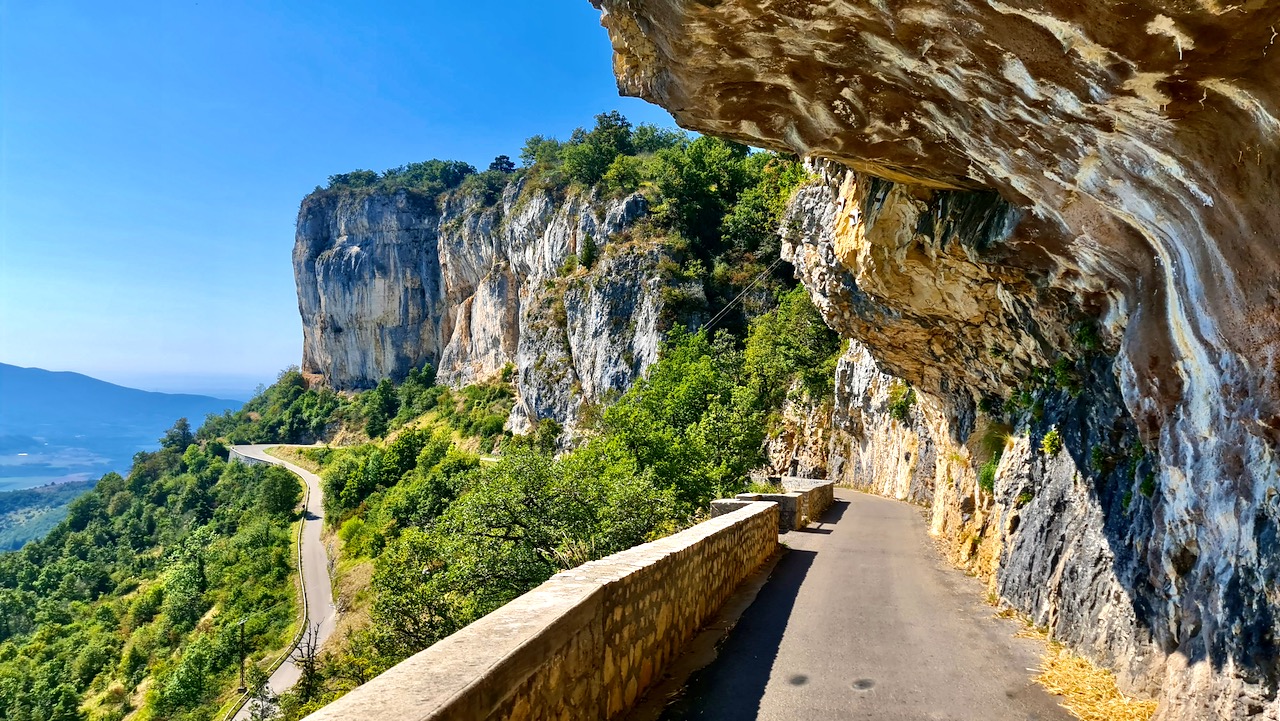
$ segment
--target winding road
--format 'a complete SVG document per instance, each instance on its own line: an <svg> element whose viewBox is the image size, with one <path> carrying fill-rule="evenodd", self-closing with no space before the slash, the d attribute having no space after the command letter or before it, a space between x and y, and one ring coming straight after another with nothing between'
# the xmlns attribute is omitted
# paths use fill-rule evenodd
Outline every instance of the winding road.
<svg viewBox="0 0 1280 721"><path fill-rule="evenodd" d="M1070 721L1071 717L1033 678L1042 648L1038 641L1015 637L1017 622L993 618L993 609L983 602L982 583L947 564L929 538L919 509L904 503L837 488L836 501L817 525L782 536L789 549L723 643L715 660L689 678L682 694L662 714L663 721L702 719L873 719L877 721Z"/></svg>
<svg viewBox="0 0 1280 721"><path fill-rule="evenodd" d="M321 536L324 517L321 481L318 476L296 465L264 453L268 447L302 447L272 444L268 445L241 445L232 447L237 454L246 458L283 467L300 477L308 486L307 503L304 513L300 552L302 581L307 600L307 627L317 629L317 648L322 647L335 630L337 617L333 601L327 554ZM280 693L289 689L298 682L301 672L289 657L271 675L268 684L273 692ZM245 704L234 717L238 721L249 718L251 704Z"/></svg>

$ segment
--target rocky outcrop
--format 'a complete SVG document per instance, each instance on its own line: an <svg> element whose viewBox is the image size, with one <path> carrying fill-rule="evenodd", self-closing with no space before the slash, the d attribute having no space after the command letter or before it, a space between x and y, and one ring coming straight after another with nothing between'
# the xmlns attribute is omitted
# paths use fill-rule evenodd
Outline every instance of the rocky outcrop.
<svg viewBox="0 0 1280 721"><path fill-rule="evenodd" d="M956 559L988 574L997 593L1078 649L1116 668L1127 688L1159 696L1161 719L1280 718L1280 253L1274 240L1280 209L1273 201L1280 159L1279 6L1276 2L964 3L918 0L896 3L596 0L613 41L620 90L662 104L686 127L833 162L793 206L787 251L831 326L864 347L850 350L823 449L829 473L877 473L858 482L932 506L935 532L951 540ZM911 383L920 399L905 424L882 409L893 377ZM976 476L996 434L1009 434L987 490ZM1056 428L1064 449L1047 454L1043 438Z"/></svg>
<svg viewBox="0 0 1280 721"><path fill-rule="evenodd" d="M455 192L440 198L410 189L382 192L363 190L318 191L302 201L293 260L304 332L303 372L341 390L369 388L383 378L401 378L412 368L432 364L440 381L457 386L492 379L511 363L516 369L517 401L510 424L520 432L546 417L572 428L580 406L626 388L655 357L661 337L663 302L657 287L664 251L659 244L626 231L647 214L645 201L639 194L615 200L530 186L522 177L509 184L495 203L486 204L481 196ZM598 258L591 268L578 268L577 257L587 242L596 243Z"/></svg>

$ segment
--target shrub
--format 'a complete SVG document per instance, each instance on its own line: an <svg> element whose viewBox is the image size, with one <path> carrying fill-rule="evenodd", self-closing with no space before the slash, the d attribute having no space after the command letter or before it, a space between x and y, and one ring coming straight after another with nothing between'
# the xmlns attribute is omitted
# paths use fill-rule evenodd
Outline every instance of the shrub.
<svg viewBox="0 0 1280 721"><path fill-rule="evenodd" d="M507 173L499 170L489 170L482 173L469 174L461 183L460 192L466 195L476 197L484 207L494 206L500 199L509 179Z"/></svg>
<svg viewBox="0 0 1280 721"><path fill-rule="evenodd" d="M1140 492L1146 497L1151 498L1154 494L1156 487L1155 472L1148 472L1144 477L1139 488Z"/></svg>
<svg viewBox="0 0 1280 721"><path fill-rule="evenodd" d="M601 189L607 195L613 197L622 197L635 192L640 188L644 179L645 169L645 163L641 158L627 155L619 155L611 163L601 179Z"/></svg>
<svg viewBox="0 0 1280 721"><path fill-rule="evenodd" d="M578 259L581 266L588 270L592 268L599 254L598 244L592 235L588 233L583 238L579 252Z"/></svg>
<svg viewBox="0 0 1280 721"><path fill-rule="evenodd" d="M916 401L916 396L913 388L904 382L899 380L894 383L889 392L889 403L888 408L890 416L904 424L909 423L912 409Z"/></svg>
<svg viewBox="0 0 1280 721"><path fill-rule="evenodd" d="M1063 441L1060 433L1056 427L1051 429L1042 439L1041 449L1044 454L1050 456L1056 455L1063 447Z"/></svg>
<svg viewBox="0 0 1280 721"><path fill-rule="evenodd" d="M993 457L980 467L978 477L978 485L984 490L989 493L994 492L995 479L998 462L998 458Z"/></svg>

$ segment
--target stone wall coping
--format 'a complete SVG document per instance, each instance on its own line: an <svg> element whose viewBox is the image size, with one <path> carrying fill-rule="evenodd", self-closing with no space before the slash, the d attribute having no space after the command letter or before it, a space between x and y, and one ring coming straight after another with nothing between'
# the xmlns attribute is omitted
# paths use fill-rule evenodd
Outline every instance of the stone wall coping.
<svg viewBox="0 0 1280 721"><path fill-rule="evenodd" d="M395 666L331 704L307 717L307 721L328 721L364 719L375 721L424 721L428 719L485 718L577 629L586 625L599 613L607 587L645 568L684 551L759 514L774 512L774 503L752 503L743 508L709 520L678 533L560 573L511 602Z"/></svg>

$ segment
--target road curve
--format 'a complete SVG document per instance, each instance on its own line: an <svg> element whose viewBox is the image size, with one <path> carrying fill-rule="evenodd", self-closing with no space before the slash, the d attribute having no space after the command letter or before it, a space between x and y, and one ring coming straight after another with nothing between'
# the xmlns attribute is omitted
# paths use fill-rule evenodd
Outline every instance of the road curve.
<svg viewBox="0 0 1280 721"><path fill-rule="evenodd" d="M701 719L874 719L878 721L1069 721L1072 717L1032 680L1042 647L1037 641L1014 637L1018 623L994 618L992 608L983 602L982 583L947 565L930 538L918 507L838 488L835 503L816 526L782 536L789 549L722 644L717 658L690 678L682 694L661 716L666 721Z"/></svg>
<svg viewBox="0 0 1280 721"><path fill-rule="evenodd" d="M271 444L267 445L238 445L232 447L236 453L248 458L284 467L298 476L307 484L308 491L301 538L302 579L308 602L306 623L308 627L316 627L318 644L321 648L335 630L337 617L333 601L327 554L321 538L321 534L324 517L321 481L318 476L296 465L264 453L268 447L305 447ZM271 676L268 683L273 692L280 693L289 689L299 681L300 672L291 659L287 659ZM249 718L250 704L246 704L234 717L238 721Z"/></svg>

